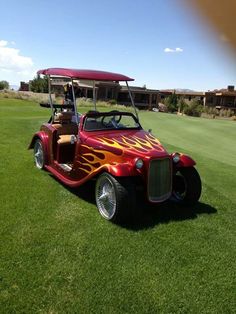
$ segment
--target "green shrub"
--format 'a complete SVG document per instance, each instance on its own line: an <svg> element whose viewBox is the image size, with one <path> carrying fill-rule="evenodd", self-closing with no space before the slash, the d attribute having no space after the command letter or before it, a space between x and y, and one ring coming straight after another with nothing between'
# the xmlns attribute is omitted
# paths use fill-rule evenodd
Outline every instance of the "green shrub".
<svg viewBox="0 0 236 314"><path fill-rule="evenodd" d="M42 78L41 79L38 75L38 77L36 77L32 80L30 82L30 91L37 93L48 93L48 79L46 77Z"/></svg>
<svg viewBox="0 0 236 314"><path fill-rule="evenodd" d="M221 111L220 109L219 116L222 117L226 117L227 115L227 110L226 109L222 109Z"/></svg>
<svg viewBox="0 0 236 314"><path fill-rule="evenodd" d="M9 83L7 81L3 80L1 81L0 82L0 90L9 89Z"/></svg>
<svg viewBox="0 0 236 314"><path fill-rule="evenodd" d="M203 112L207 114L209 113L209 109L211 109L207 106L206 105L203 109Z"/></svg>
<svg viewBox="0 0 236 314"><path fill-rule="evenodd" d="M96 102L96 106L99 110L99 108L109 108L113 110L116 109L122 111L134 112L134 110L132 106L127 106L120 104L114 104L114 105L109 102L103 101L98 101ZM77 105L78 109L81 107L88 107L88 109L93 109L94 107L93 101L92 99L80 98L78 99L77 100ZM138 111L138 108L135 109Z"/></svg>
<svg viewBox="0 0 236 314"><path fill-rule="evenodd" d="M112 99L107 102L112 105L116 105L117 103L118 102L114 99Z"/></svg>
<svg viewBox="0 0 236 314"><path fill-rule="evenodd" d="M185 114L191 116L200 117L203 110L203 108L201 104L196 100L192 100L194 101L191 101L189 105L185 108Z"/></svg>
<svg viewBox="0 0 236 314"><path fill-rule="evenodd" d="M166 105L168 112L177 112L178 110L178 99L176 94L174 92L173 94L169 96L165 99L164 104Z"/></svg>
<svg viewBox="0 0 236 314"><path fill-rule="evenodd" d="M188 106L183 97L181 97L178 102L178 104L179 112L184 113L185 113L185 111Z"/></svg>
<svg viewBox="0 0 236 314"><path fill-rule="evenodd" d="M233 116L234 112L230 109L227 109L226 112L226 117L228 117L228 118L232 116Z"/></svg>

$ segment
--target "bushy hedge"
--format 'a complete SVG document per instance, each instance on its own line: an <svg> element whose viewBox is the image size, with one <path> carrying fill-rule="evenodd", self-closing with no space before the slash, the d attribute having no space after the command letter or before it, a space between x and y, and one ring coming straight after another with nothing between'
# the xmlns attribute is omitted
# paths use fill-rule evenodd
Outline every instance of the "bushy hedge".
<svg viewBox="0 0 236 314"><path fill-rule="evenodd" d="M30 91L37 93L48 93L48 81L46 77L42 78L41 78L39 76L35 77L32 81L31 79L29 86L30 84L29 88L30 86Z"/></svg>
<svg viewBox="0 0 236 314"><path fill-rule="evenodd" d="M174 93L173 93L164 100L164 104L166 105L168 113L169 112L177 112L178 110L178 98L176 94Z"/></svg>
<svg viewBox="0 0 236 314"><path fill-rule="evenodd" d="M229 108L228 109L224 108L220 109L217 109L214 107L205 106L203 110L204 114L205 114L210 117L214 118L216 117L229 118L233 116L234 116L234 111Z"/></svg>
<svg viewBox="0 0 236 314"><path fill-rule="evenodd" d="M0 82L0 90L9 89L9 83L7 81L3 80L1 81Z"/></svg>
<svg viewBox="0 0 236 314"><path fill-rule="evenodd" d="M166 98L165 103L165 104L167 107L168 112L177 112L177 111L183 114L185 114L191 116L200 117L203 109L203 107L199 100L197 100L195 99L187 103L183 97L178 98L176 94L174 93Z"/></svg>

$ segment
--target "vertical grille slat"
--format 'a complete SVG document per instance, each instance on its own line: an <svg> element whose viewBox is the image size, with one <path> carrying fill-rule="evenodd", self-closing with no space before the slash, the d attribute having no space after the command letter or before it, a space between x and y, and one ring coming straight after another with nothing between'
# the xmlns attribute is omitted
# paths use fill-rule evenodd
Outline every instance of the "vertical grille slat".
<svg viewBox="0 0 236 314"><path fill-rule="evenodd" d="M166 200L170 196L171 192L171 165L170 160L169 158L165 158L163 159L156 159L151 161L150 163L148 181L148 194L149 200L154 202L158 202Z"/></svg>

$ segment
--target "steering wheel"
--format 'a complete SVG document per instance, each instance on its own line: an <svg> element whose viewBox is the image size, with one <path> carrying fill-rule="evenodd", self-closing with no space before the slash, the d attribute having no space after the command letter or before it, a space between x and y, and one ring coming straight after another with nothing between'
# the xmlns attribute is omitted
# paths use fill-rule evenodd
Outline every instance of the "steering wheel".
<svg viewBox="0 0 236 314"><path fill-rule="evenodd" d="M110 117L108 116L103 116L101 120L101 123L106 126L110 125L110 124L114 126L116 128L118 127L118 123L119 123L122 117L121 115L113 115L108 122L106 122L103 120L107 117Z"/></svg>
<svg viewBox="0 0 236 314"><path fill-rule="evenodd" d="M122 117L122 115L118 115L118 113L121 113L117 110L113 110L109 112L112 113L117 114L113 116L112 119L117 123L119 123Z"/></svg>
<svg viewBox="0 0 236 314"><path fill-rule="evenodd" d="M111 120L118 124L120 121L122 117L121 115L114 115Z"/></svg>

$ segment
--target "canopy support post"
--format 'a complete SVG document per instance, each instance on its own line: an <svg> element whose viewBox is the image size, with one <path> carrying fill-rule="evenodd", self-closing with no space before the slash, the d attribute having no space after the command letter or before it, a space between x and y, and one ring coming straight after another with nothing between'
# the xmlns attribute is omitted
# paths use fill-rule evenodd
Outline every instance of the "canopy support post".
<svg viewBox="0 0 236 314"><path fill-rule="evenodd" d="M126 80L126 85L128 89L129 94L133 108L134 109L137 120L139 121L138 113L136 108L134 102L131 91L129 87L128 83Z"/></svg>
<svg viewBox="0 0 236 314"><path fill-rule="evenodd" d="M53 105L51 93L51 82L50 75L48 75L48 87L49 97L49 101L52 113L52 119L51 121L53 124L54 120L54 114Z"/></svg>
<svg viewBox="0 0 236 314"><path fill-rule="evenodd" d="M97 111L96 104L96 92L95 85L95 81L93 81L93 98L94 106L94 110Z"/></svg>
<svg viewBox="0 0 236 314"><path fill-rule="evenodd" d="M76 100L75 93L74 89L73 78L71 78L72 88L73 103L74 107L75 119L77 124L79 124L77 109Z"/></svg>

